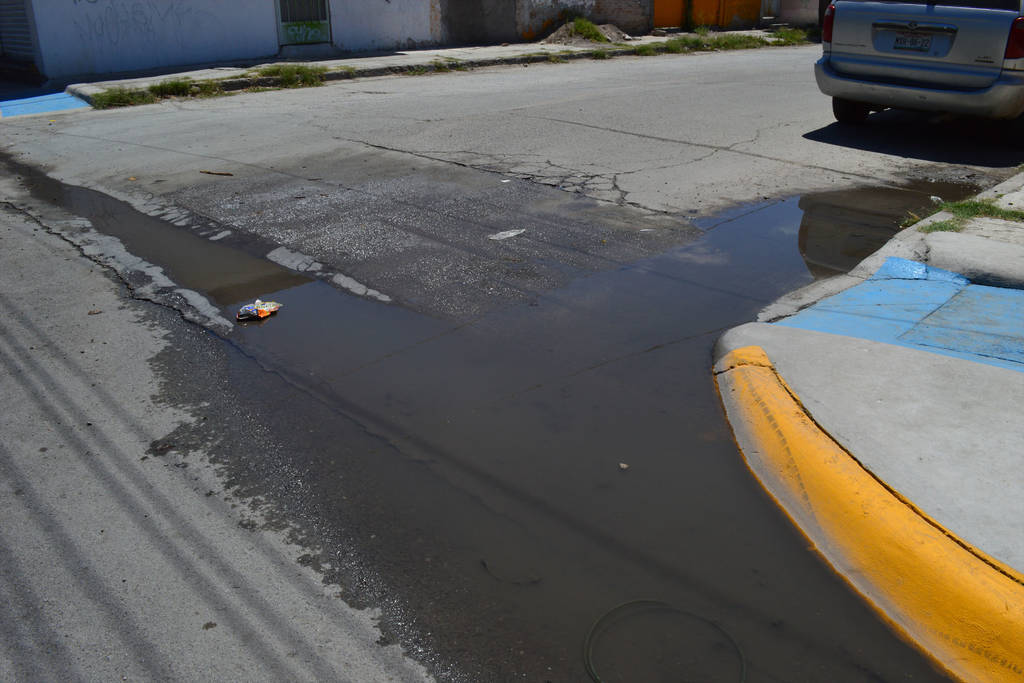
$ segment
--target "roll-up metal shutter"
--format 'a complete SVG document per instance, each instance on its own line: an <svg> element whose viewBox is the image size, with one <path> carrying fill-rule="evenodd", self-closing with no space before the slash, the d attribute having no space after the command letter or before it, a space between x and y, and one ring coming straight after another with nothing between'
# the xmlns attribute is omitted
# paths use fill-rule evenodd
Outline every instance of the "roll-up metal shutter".
<svg viewBox="0 0 1024 683"><path fill-rule="evenodd" d="M26 8L27 0L0 0L0 57L5 57L13 60L30 62L34 60L35 54L28 14Z"/></svg>

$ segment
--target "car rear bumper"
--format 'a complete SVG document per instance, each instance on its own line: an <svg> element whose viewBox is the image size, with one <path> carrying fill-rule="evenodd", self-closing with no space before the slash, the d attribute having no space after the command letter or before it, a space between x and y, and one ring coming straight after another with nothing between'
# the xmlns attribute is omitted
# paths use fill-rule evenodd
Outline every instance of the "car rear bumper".
<svg viewBox="0 0 1024 683"><path fill-rule="evenodd" d="M837 73L828 63L828 56L823 56L815 65L815 76L819 89L827 95L879 106L972 115L989 118L1015 118L1024 112L1024 72L1003 72L995 83L983 89L965 91L961 90L948 90L861 80Z"/></svg>

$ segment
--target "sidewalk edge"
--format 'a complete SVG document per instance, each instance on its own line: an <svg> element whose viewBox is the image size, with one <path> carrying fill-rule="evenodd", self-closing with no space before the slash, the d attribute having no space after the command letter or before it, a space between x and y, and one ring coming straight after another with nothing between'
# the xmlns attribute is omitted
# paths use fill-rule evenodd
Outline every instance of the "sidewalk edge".
<svg viewBox="0 0 1024 683"><path fill-rule="evenodd" d="M717 363L714 378L739 448L754 476L829 565L906 639L948 673L967 680L1020 680L1024 671L1024 577L960 540L870 473L814 421L759 346L749 346L730 351Z"/></svg>

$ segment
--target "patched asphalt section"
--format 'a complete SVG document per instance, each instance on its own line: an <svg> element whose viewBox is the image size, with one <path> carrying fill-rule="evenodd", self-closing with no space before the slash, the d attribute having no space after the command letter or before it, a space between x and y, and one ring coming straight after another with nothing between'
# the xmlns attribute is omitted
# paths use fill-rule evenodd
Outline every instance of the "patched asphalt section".
<svg viewBox="0 0 1024 683"><path fill-rule="evenodd" d="M301 167L276 166L273 172L248 168L234 176L193 184L167 195L169 201L259 239L273 242L307 255L419 312L450 320L465 320L511 302L526 302L589 273L618 268L696 239L701 233L683 216L640 211L488 172L368 147L361 154L303 158Z"/></svg>

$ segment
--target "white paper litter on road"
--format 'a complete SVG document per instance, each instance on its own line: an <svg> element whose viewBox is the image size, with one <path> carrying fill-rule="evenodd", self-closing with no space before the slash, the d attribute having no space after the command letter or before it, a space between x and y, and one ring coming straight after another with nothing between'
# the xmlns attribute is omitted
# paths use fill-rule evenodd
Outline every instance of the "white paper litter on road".
<svg viewBox="0 0 1024 683"><path fill-rule="evenodd" d="M488 236L488 239L493 240L503 240L511 238L519 235L525 232L525 229L516 229L514 230L510 230L497 233Z"/></svg>

